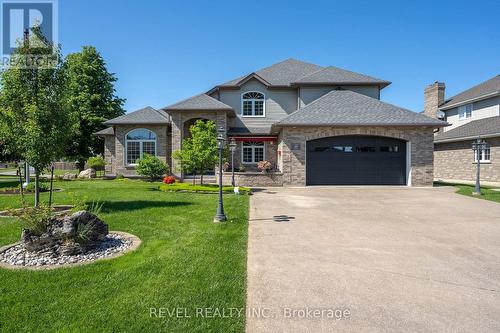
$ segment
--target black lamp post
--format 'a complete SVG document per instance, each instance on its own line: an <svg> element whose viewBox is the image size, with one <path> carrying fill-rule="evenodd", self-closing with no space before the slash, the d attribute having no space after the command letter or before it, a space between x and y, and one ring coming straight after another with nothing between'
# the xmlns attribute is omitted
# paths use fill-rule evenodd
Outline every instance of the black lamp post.
<svg viewBox="0 0 500 333"><path fill-rule="evenodd" d="M476 181L475 188L473 195L481 195L480 182L480 168L482 152L487 149L487 143L479 137L472 143L472 150L474 151L476 159L477 167Z"/></svg>
<svg viewBox="0 0 500 333"><path fill-rule="evenodd" d="M231 152L231 163L232 175L232 179L231 181L232 187L235 187L234 170L234 155L236 148L236 143L234 139L235 138L232 138L229 145L229 148Z"/></svg>
<svg viewBox="0 0 500 333"><path fill-rule="evenodd" d="M221 126L218 130L217 141L217 147L219 151L219 176L218 174L219 180L219 184L218 203L217 212L214 218L214 222L223 222L227 220L224 211L223 205L222 184L222 156L224 148L225 138L225 130Z"/></svg>

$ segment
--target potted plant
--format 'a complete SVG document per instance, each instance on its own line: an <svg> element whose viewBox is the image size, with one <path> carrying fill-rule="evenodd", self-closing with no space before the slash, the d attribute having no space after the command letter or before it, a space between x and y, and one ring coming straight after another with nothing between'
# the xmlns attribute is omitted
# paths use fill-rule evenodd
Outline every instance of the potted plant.
<svg viewBox="0 0 500 333"><path fill-rule="evenodd" d="M267 161L263 160L265 161L260 161L257 166L260 171L261 169L261 172L266 173L270 171L272 166L272 164L268 161Z"/></svg>

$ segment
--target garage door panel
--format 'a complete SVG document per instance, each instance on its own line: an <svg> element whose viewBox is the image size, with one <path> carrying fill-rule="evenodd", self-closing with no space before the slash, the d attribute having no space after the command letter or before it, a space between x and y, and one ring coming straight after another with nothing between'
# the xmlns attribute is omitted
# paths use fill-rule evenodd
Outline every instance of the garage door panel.
<svg viewBox="0 0 500 333"><path fill-rule="evenodd" d="M402 140L372 136L341 136L321 139L307 142L306 171L306 181L308 185L406 185L406 142Z"/></svg>

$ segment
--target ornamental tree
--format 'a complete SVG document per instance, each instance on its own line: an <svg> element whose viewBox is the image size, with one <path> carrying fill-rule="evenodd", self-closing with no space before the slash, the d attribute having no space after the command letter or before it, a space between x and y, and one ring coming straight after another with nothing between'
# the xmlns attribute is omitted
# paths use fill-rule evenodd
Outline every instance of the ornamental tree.
<svg viewBox="0 0 500 333"><path fill-rule="evenodd" d="M76 160L80 171L84 169L85 161L90 157L103 153L103 145L99 138L92 134L104 128L103 122L124 114L123 104L126 100L116 97L114 84L117 80L113 73L108 72L105 61L95 47L85 45L80 52L69 54L64 61L63 68L66 79L68 110L76 117L71 130L70 140L65 155Z"/></svg>
<svg viewBox="0 0 500 333"><path fill-rule="evenodd" d="M195 177L198 172L201 177L200 183L203 184L203 176L206 171L213 170L218 161L217 134L216 124L212 121L197 120L190 128L191 137L183 140L182 149L173 153L173 157L178 160L181 166L181 171L189 173L193 173Z"/></svg>
<svg viewBox="0 0 500 333"><path fill-rule="evenodd" d="M51 162L63 156L65 145L69 130L70 116L65 107L64 91L65 83L61 67L59 47L53 48L52 44L43 35L39 26L31 28L31 33L18 47L12 56L9 66L0 75L0 141L6 154L15 154L35 168L35 207L39 206L39 178L40 172L51 164ZM51 64L40 62L25 62L34 56L41 58L51 59Z"/></svg>

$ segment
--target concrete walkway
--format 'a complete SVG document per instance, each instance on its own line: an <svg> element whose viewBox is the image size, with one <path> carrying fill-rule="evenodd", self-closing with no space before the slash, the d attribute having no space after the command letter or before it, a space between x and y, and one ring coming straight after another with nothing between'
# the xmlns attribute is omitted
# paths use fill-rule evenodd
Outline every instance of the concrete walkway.
<svg viewBox="0 0 500 333"><path fill-rule="evenodd" d="M356 187L310 187L306 188L277 188L257 192L251 199L248 264L247 332L496 332L500 331L500 204L455 194L452 188Z"/></svg>

